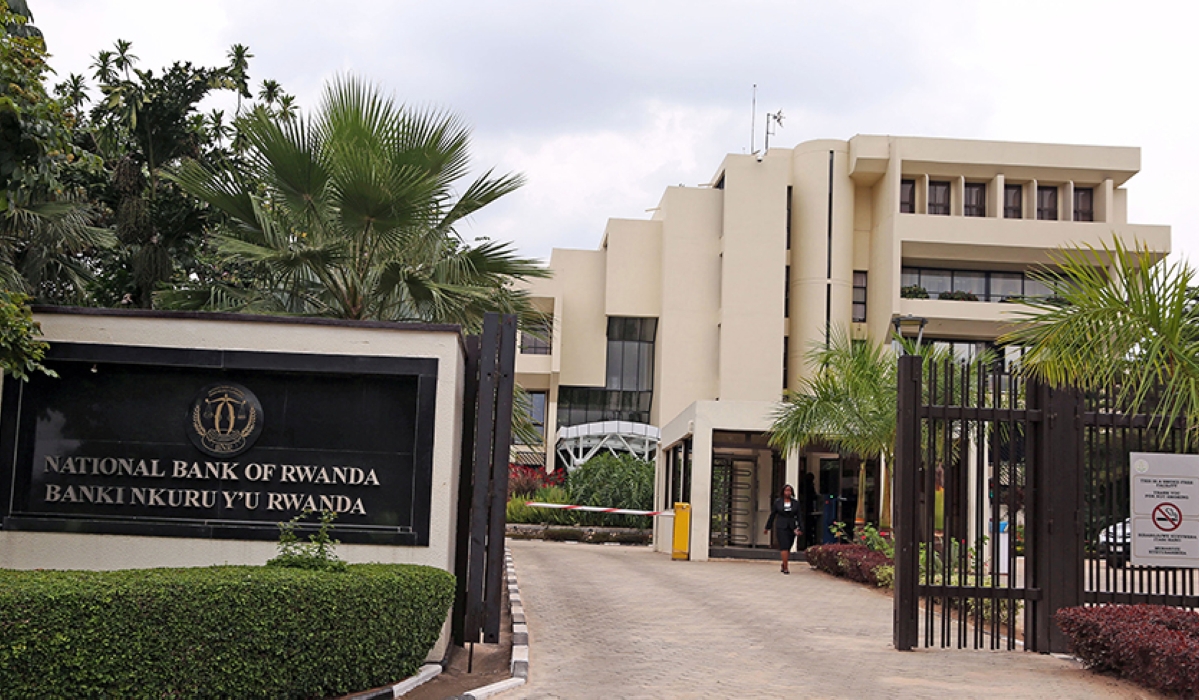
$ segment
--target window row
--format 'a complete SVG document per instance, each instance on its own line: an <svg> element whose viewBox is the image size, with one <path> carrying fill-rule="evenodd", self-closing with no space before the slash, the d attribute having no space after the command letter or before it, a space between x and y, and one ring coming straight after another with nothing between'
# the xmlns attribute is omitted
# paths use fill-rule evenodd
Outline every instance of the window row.
<svg viewBox="0 0 1199 700"><path fill-rule="evenodd" d="M1049 296L1052 292L1045 284L1020 272L1010 272L903 267L901 277L901 296L914 297L923 297L925 292L929 298L935 298L944 293L959 293L969 300L971 296L976 300L996 302L1011 298Z"/></svg>
<svg viewBox="0 0 1199 700"><path fill-rule="evenodd" d="M558 424L559 428L589 423L613 420L649 423L652 398L652 391L619 391L588 387L575 387L561 386L558 392Z"/></svg>
<svg viewBox="0 0 1199 700"><path fill-rule="evenodd" d="M963 215L967 217L987 217L987 183L966 182L963 191ZM951 182L930 180L928 184L927 213L931 215L950 215L952 210L951 201ZM1038 185L1036 189L1036 220L1056 220L1060 219L1058 205L1059 187ZM1006 184L1003 193L1003 218L1024 219L1024 184ZM1073 221L1094 221L1094 188L1076 186L1073 190ZM916 213L916 180L905 179L901 181L900 213Z"/></svg>

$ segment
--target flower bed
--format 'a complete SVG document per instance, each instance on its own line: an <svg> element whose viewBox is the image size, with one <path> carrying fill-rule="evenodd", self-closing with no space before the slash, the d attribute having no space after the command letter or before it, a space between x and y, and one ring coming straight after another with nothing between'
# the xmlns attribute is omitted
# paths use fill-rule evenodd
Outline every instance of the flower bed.
<svg viewBox="0 0 1199 700"><path fill-rule="evenodd" d="M881 587L890 587L893 583L894 561L881 552L872 550L865 545L851 544L833 544L810 547L806 550L807 560L812 567L840 577Z"/></svg>
<svg viewBox="0 0 1199 700"><path fill-rule="evenodd" d="M1152 605L1108 605L1104 606L1064 608L1056 613L1055 621L1069 639L1074 653L1092 670L1114 674L1151 689L1192 698L1199 692L1199 614L1172 607Z"/></svg>

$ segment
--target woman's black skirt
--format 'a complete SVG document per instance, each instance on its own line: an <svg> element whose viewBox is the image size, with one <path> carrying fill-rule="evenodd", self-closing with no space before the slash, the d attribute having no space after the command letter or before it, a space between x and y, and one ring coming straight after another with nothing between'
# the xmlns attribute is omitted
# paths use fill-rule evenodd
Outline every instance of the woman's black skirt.
<svg viewBox="0 0 1199 700"><path fill-rule="evenodd" d="M780 551L789 551L793 548L795 540L795 524L789 523L781 527L776 525L775 529L775 533L778 549Z"/></svg>

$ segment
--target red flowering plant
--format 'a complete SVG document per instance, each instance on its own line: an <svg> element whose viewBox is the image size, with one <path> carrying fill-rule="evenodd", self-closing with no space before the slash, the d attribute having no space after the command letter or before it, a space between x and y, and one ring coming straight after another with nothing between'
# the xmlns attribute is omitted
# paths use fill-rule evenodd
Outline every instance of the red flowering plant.
<svg viewBox="0 0 1199 700"><path fill-rule="evenodd" d="M1103 606L1063 608L1054 615L1055 622L1069 639L1073 652L1091 669L1125 678L1151 689L1192 698L1199 692L1199 614L1178 608L1156 605L1105 605Z"/></svg>
<svg viewBox="0 0 1199 700"><path fill-rule="evenodd" d="M562 487L565 482L566 469L560 469L547 473L544 467L510 464L509 468L508 489L508 497L511 498L517 495L530 495L547 486Z"/></svg>

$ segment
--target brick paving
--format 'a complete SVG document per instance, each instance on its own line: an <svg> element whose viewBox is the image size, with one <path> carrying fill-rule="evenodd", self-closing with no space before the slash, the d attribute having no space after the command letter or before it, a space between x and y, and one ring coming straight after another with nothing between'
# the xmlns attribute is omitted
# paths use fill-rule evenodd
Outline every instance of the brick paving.
<svg viewBox="0 0 1199 700"><path fill-rule="evenodd" d="M780 575L777 563L744 561L676 562L647 548L568 544L531 540L510 542L528 617L531 650L529 684L503 696L531 700L607 698L1032 698L1126 699L1160 697L1124 682L1090 673L1072 660L1024 652L933 650L898 652L891 647L892 600L887 594L817 572L802 563L793 564L791 576Z"/></svg>

